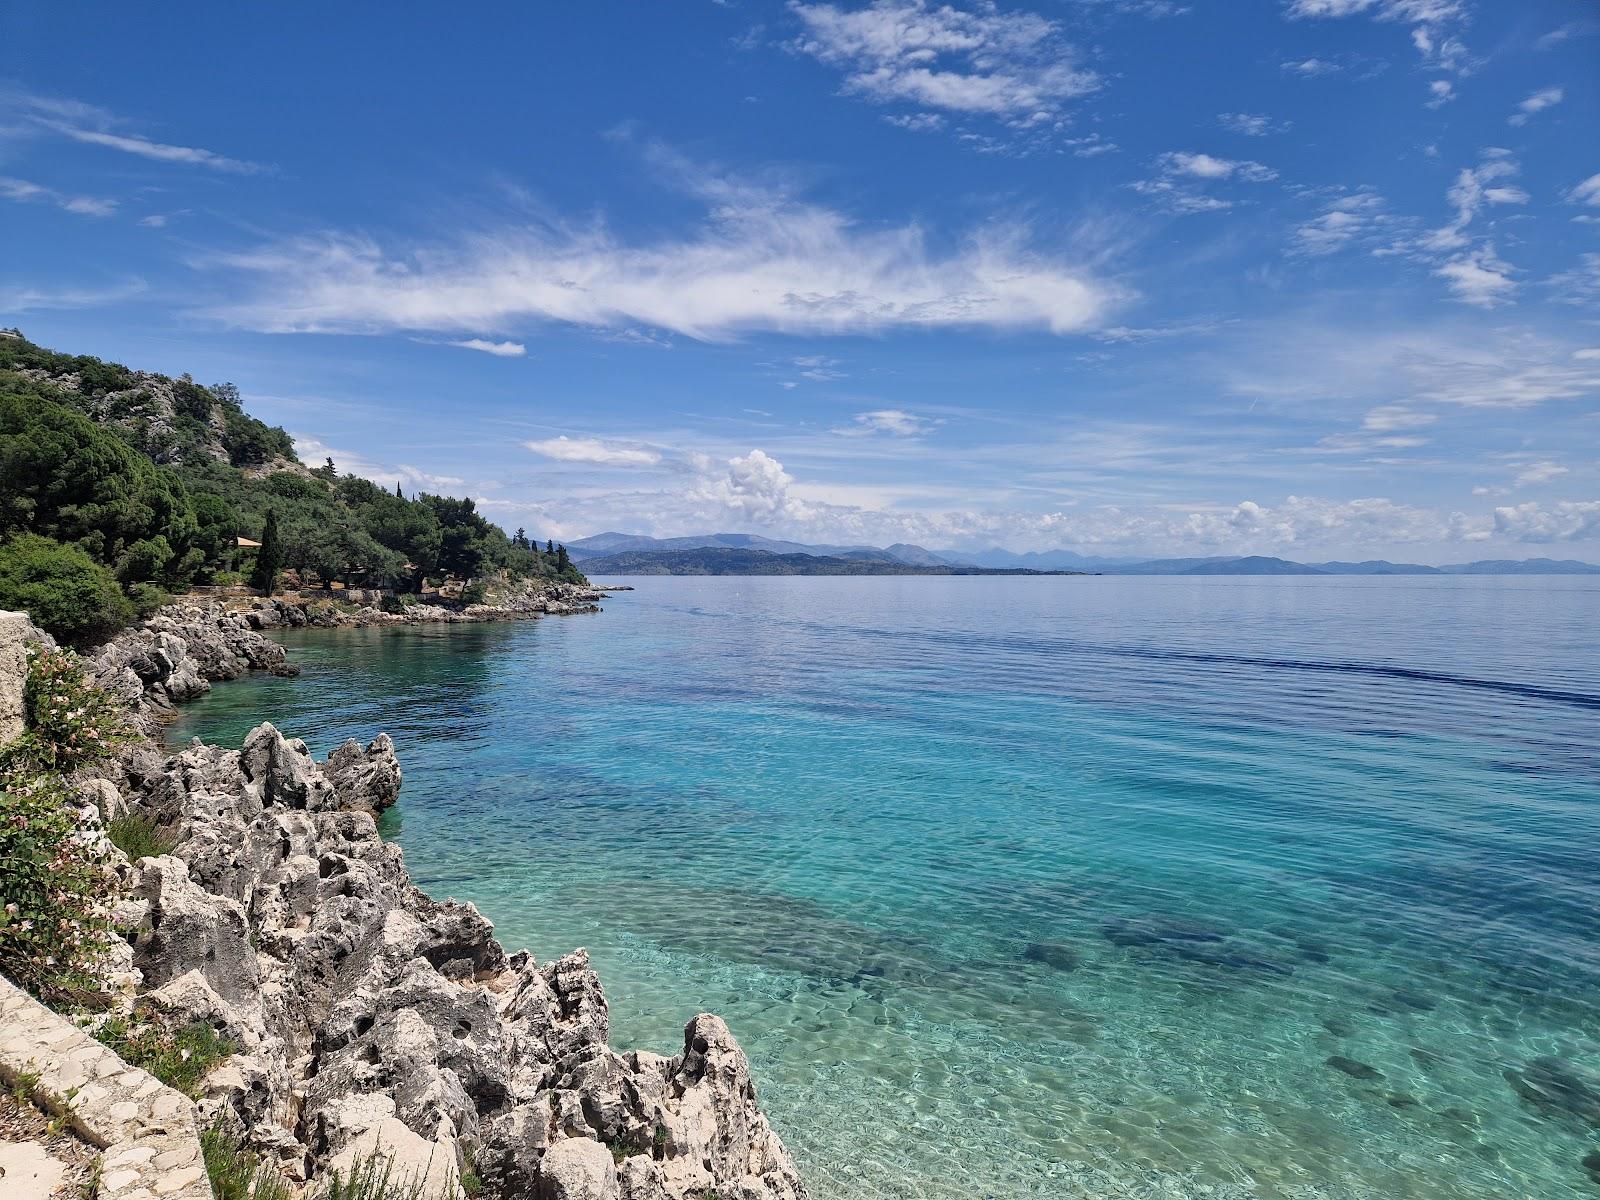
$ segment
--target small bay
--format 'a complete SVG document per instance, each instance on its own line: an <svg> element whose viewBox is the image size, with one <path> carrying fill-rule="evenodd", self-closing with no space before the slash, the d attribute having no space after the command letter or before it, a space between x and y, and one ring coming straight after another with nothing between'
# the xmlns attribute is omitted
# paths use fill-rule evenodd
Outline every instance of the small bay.
<svg viewBox="0 0 1600 1200"><path fill-rule="evenodd" d="M1564 578L722 578L639 578L600 615L510 624L290 632L283 637L304 675L229 682L183 710L169 736L237 744L262 719L326 752L346 737L394 736L406 776L401 802L384 820L423 889L476 902L507 943L547 958L587 945L608 991L616 1044L675 1051L685 1019L703 1009L724 1014L753 1060L763 1102L820 1198L1218 1197L1455 1200L1594 1196L1582 1159L1597 1146L1580 1104L1540 1103L1524 1074L1534 1060L1560 1059L1579 1088L1600 1076L1600 579Z"/></svg>

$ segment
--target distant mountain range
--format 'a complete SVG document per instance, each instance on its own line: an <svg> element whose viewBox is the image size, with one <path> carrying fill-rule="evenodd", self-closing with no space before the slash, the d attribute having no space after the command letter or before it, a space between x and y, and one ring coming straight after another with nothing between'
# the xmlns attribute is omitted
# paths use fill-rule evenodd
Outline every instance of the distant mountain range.
<svg viewBox="0 0 1600 1200"><path fill-rule="evenodd" d="M836 556L805 553L778 553L762 549L721 546L707 546L661 550L628 550L581 560L581 568L590 576L625 575L1021 575L1066 574L1070 572L1043 572L1017 568L993 568L943 563L914 563L883 557L881 551L847 551Z"/></svg>
<svg viewBox="0 0 1600 1200"><path fill-rule="evenodd" d="M1088 556L1064 550L1020 554L997 548L976 552L938 552L903 542L886 547L801 543L749 534L725 533L659 539L643 535L609 532L567 543L568 552L587 574L851 574L855 575L1089 573L1137 575L1577 575L1600 574L1600 566L1569 559L1487 560L1440 566L1385 561L1302 563L1270 556L1228 556L1158 559Z"/></svg>

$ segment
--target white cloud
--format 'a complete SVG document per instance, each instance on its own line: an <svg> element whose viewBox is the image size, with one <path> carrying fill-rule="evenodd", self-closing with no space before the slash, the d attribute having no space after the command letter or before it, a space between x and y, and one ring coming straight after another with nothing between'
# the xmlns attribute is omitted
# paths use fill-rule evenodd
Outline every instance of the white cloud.
<svg viewBox="0 0 1600 1200"><path fill-rule="evenodd" d="M99 146L157 161L200 166L219 171L244 174L258 173L266 169L262 165L233 158L202 148L159 142L128 130L129 122L100 107L77 101L33 93L14 87L0 87L0 111L8 111L20 130L36 136L52 134L82 143Z"/></svg>
<svg viewBox="0 0 1600 1200"><path fill-rule="evenodd" d="M473 350L500 357L523 357L526 353L526 347L521 343L510 341L492 341L480 338L472 338L448 342L451 346Z"/></svg>
<svg viewBox="0 0 1600 1200"><path fill-rule="evenodd" d="M1291 242L1292 248L1307 255L1319 256L1334 253L1359 240L1364 240L1381 229L1386 221L1381 197L1371 192L1360 192L1330 201L1319 216L1295 229Z"/></svg>
<svg viewBox="0 0 1600 1200"><path fill-rule="evenodd" d="M1434 273L1445 280L1452 293L1461 302L1484 308L1493 308L1510 300L1518 285L1511 277L1512 267L1497 256L1491 243L1446 261L1435 269Z"/></svg>
<svg viewBox="0 0 1600 1200"><path fill-rule="evenodd" d="M50 204L65 211L80 215L103 217L112 215L118 207L118 200L64 194L51 188L22 179L10 177L0 177L0 196L17 202Z"/></svg>
<svg viewBox="0 0 1600 1200"><path fill-rule="evenodd" d="M662 463L662 455L654 450L623 446L590 438L569 438L565 434L555 438L527 441L523 443L526 448L540 455L560 461L618 467L653 467Z"/></svg>
<svg viewBox="0 0 1600 1200"><path fill-rule="evenodd" d="M903 103L949 113L990 116L1025 125L1053 121L1063 101L1094 91L1100 82L1094 73L1077 65L1075 52L1060 39L1058 24L1034 13L1002 11L990 3L968 12L948 5L931 6L924 0L878 0L864 8L846 9L830 3L793 3L789 7L805 27L796 48L844 72L846 90L878 103Z"/></svg>
<svg viewBox="0 0 1600 1200"><path fill-rule="evenodd" d="M1427 64L1439 69L1458 70L1464 64L1467 48L1447 30L1466 16L1466 6L1463 0L1286 0L1285 13L1291 19L1342 18L1358 15L1368 15L1380 21L1411 25L1411 41Z"/></svg>
<svg viewBox="0 0 1600 1200"><path fill-rule="evenodd" d="M1561 102L1565 96L1561 87L1549 87L1533 92L1517 106L1517 112L1507 119L1510 124L1517 126L1524 125L1536 114Z"/></svg>
<svg viewBox="0 0 1600 1200"><path fill-rule="evenodd" d="M1434 80L1429 83L1430 98L1426 106L1430 108L1439 108L1456 98L1454 84L1448 80Z"/></svg>
<svg viewBox="0 0 1600 1200"><path fill-rule="evenodd" d="M1291 122L1287 121L1276 122L1269 116L1243 113L1221 113L1218 118L1222 127L1232 132L1247 136L1258 137L1285 132L1291 127Z"/></svg>
<svg viewBox="0 0 1600 1200"><path fill-rule="evenodd" d="M1547 282L1557 302L1576 305L1588 305L1600 300L1600 252L1590 252L1580 256L1578 264L1569 270L1554 276Z"/></svg>
<svg viewBox="0 0 1600 1200"><path fill-rule="evenodd" d="M148 228L163 228L169 223L169 217L164 214L149 214L139 219L138 224Z"/></svg>
<svg viewBox="0 0 1600 1200"><path fill-rule="evenodd" d="M1167 174L1189 176L1204 180L1238 179L1249 182L1265 182L1276 178L1276 171L1259 163L1246 160L1228 160L1203 153L1187 152L1170 152L1161 156L1158 163Z"/></svg>
<svg viewBox="0 0 1600 1200"><path fill-rule="evenodd" d="M1564 501L1548 505L1531 502L1494 509L1494 526L1496 535L1527 543L1547 543L1600 538L1600 500L1586 501Z"/></svg>
<svg viewBox="0 0 1600 1200"><path fill-rule="evenodd" d="M291 433L297 453L304 461L315 463L331 458L340 474L362 477L390 489L398 483L408 490L415 491L461 488L467 482L460 477L430 473L408 465L385 465L368 460L356 452L346 451L327 444L311 434Z"/></svg>
<svg viewBox="0 0 1600 1200"><path fill-rule="evenodd" d="M932 431L940 422L898 409L886 409L864 412L855 414L852 425L833 429L833 433L841 436L860 437L882 434L900 438L920 437Z"/></svg>
<svg viewBox="0 0 1600 1200"><path fill-rule="evenodd" d="M1518 471L1513 484L1518 487L1532 486L1549 482L1570 472L1568 468L1553 462L1543 461L1530 464Z"/></svg>
<svg viewBox="0 0 1600 1200"><path fill-rule="evenodd" d="M1386 432L1422 428L1437 422L1436 414L1417 411L1401 405L1385 405L1373 408L1365 414L1362 423L1363 430L1378 432Z"/></svg>
<svg viewBox="0 0 1600 1200"><path fill-rule="evenodd" d="M838 212L772 191L705 176L695 186L713 209L705 225L688 237L642 244L625 242L604 228L539 225L463 236L451 244L418 246L396 253L368 238L335 234L300 238L209 261L258 280L241 301L211 313L232 324L264 331L470 333L522 323L557 322L604 330L641 326L704 340L730 339L754 330L801 334L869 333L893 329L1041 329L1064 335L1094 327L1124 295L1072 261L1032 249L1026 230L1016 226L980 228L954 250L931 250L920 227L865 228Z"/></svg>
<svg viewBox="0 0 1600 1200"><path fill-rule="evenodd" d="M58 122L45 122L49 127L61 135L80 142L101 146L159 161L201 166L221 171L245 174L257 173L265 169L258 164L230 158L202 148L160 143L137 135L119 134L98 130L81 128Z"/></svg>
<svg viewBox="0 0 1600 1200"><path fill-rule="evenodd" d="M1296 61L1287 61L1280 64L1282 70L1287 73L1308 77L1316 77L1336 73L1343 69L1339 64L1326 60L1313 57Z"/></svg>
<svg viewBox="0 0 1600 1200"><path fill-rule="evenodd" d="M1590 206L1600 206L1600 172L1584 180L1571 189L1566 196L1567 200L1572 203Z"/></svg>
<svg viewBox="0 0 1600 1200"><path fill-rule="evenodd" d="M0 313L18 313L39 310L66 310L90 308L116 303L146 292L148 286L141 280L135 279L123 284L99 289L79 289L37 288L25 286L0 284Z"/></svg>

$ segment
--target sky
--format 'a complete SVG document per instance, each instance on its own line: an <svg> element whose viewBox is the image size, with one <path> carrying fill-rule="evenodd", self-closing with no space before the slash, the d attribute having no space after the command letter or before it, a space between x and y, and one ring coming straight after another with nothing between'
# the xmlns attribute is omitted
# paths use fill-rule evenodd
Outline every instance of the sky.
<svg viewBox="0 0 1600 1200"><path fill-rule="evenodd" d="M740 0L544 5L119 5L12 0L0 21L0 320L48 347L241 387L248 410L293 432L302 456L410 489L468 494L499 524L566 541L606 530L672 535L740 530L804 541L1147 555L1256 554L1425 561L1600 555L1600 6L1589 0L967 0Z"/></svg>

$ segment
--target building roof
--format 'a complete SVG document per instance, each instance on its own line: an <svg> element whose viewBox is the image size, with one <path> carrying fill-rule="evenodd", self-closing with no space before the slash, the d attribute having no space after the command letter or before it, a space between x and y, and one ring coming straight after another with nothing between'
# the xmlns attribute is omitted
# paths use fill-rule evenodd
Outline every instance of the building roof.
<svg viewBox="0 0 1600 1200"><path fill-rule="evenodd" d="M236 539L236 546L243 548L260 548L261 542L239 535Z"/></svg>

